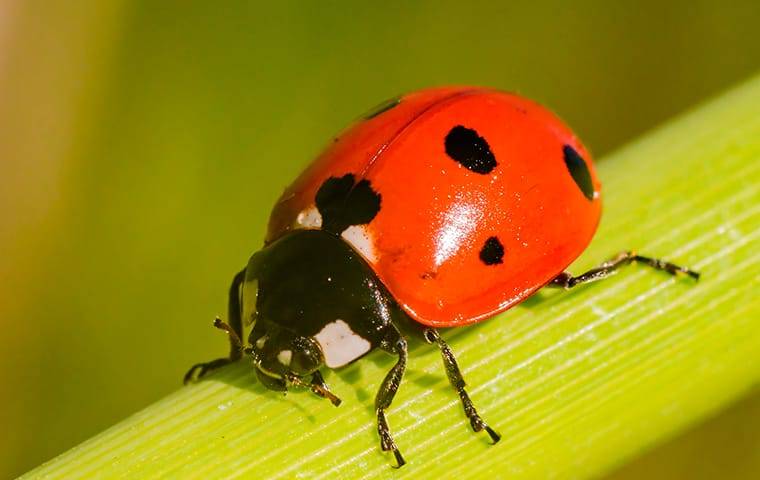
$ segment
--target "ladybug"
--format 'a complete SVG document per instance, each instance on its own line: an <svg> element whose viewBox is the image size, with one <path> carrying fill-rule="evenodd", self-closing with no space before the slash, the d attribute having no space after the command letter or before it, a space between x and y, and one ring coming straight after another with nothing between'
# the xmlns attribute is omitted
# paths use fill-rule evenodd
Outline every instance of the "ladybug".
<svg viewBox="0 0 760 480"><path fill-rule="evenodd" d="M569 288L612 275L619 267L638 262L675 275L700 276L696 271L627 251L576 277L564 270L590 243L601 215L600 183L587 149L567 126L546 108L517 95L485 88L452 87L429 89L403 95L380 105L340 135L284 192L272 211L263 248L251 256L246 267L235 275L229 291L228 324L217 319L214 325L230 334L230 356L194 365L185 376L185 384L246 355L252 358L257 377L267 388L278 391L302 386L338 405L340 401L329 389L318 369L345 367L378 347L398 358L380 386L375 403L381 450L392 451L399 467L405 463L389 430L386 413L401 383L407 361L407 338L414 336L440 349L446 372L474 431L485 431L495 444L501 437L481 418L465 390L465 383L452 350L436 330L442 327L457 327L479 322L518 304L544 286ZM243 326L252 326L247 344L243 344Z"/></svg>

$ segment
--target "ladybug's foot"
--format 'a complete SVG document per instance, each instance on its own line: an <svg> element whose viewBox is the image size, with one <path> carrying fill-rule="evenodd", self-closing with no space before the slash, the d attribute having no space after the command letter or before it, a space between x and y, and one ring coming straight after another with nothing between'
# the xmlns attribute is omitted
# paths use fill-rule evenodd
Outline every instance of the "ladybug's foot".
<svg viewBox="0 0 760 480"><path fill-rule="evenodd" d="M183 381L185 385L191 382L194 382L199 380L209 373L235 361L237 359L225 358L219 358L209 362L199 363L192 366L184 376Z"/></svg>
<svg viewBox="0 0 760 480"><path fill-rule="evenodd" d="M494 444L500 440L501 436L484 422L478 413L465 389L466 384L463 378L453 353L447 343L443 340L435 329L427 329L423 332L426 342L437 344L441 352L446 372L452 386L457 392L461 400L465 414L470 421L471 426L476 433L485 430L489 435Z"/></svg>
<svg viewBox="0 0 760 480"><path fill-rule="evenodd" d="M383 410L379 409L377 411L378 431L381 441L381 449L384 451L392 451L396 460L397 464L394 468L400 468L406 463L403 457L397 447L390 433L390 430Z"/></svg>
<svg viewBox="0 0 760 480"><path fill-rule="evenodd" d="M635 261L639 263L642 263L656 269L665 271L670 274L675 276L682 275L686 275L698 281L700 277L700 273L685 267L674 264L660 259L652 258L636 254L635 252L624 252L625 254L629 254L631 259L630 262Z"/></svg>
<svg viewBox="0 0 760 480"><path fill-rule="evenodd" d="M501 436L487 425L478 414L467 393L462 387L458 392L464 408L466 416L470 419L471 427L475 432L479 432L485 430L489 435L494 444L498 442L501 438Z"/></svg>

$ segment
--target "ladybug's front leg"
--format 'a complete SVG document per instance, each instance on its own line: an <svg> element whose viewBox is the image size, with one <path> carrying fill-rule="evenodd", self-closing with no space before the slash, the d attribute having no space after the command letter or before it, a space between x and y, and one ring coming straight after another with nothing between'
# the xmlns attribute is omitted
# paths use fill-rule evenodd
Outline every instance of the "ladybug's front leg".
<svg viewBox="0 0 760 480"><path fill-rule="evenodd" d="M235 275L231 284L229 292L228 311L228 317L229 325L216 318L214 322L214 326L228 333L230 342L230 350L229 357L216 359L208 362L204 362L193 365L185 375L183 380L185 384L203 377L208 373L221 367L234 362L241 358L242 354L242 327L240 303L240 288L245 278L246 269L243 269Z"/></svg>
<svg viewBox="0 0 760 480"><path fill-rule="evenodd" d="M477 432L484 430L488 433L494 443L497 443L501 438L499 434L492 429L485 423L477 412L465 389L466 384L463 378L453 353L447 343L443 340L435 329L429 328L423 332L425 340L429 343L435 343L440 349L447 375L451 384L459 395L466 415L469 420L474 431Z"/></svg>
<svg viewBox="0 0 760 480"><path fill-rule="evenodd" d="M591 269L580 275L574 276L568 272L563 272L550 282L547 286L569 289L580 284L587 283L605 278L615 273L621 267L635 262L647 265L655 269L665 271L672 275L687 275L697 281L700 277L699 273L688 268L679 266L675 264L659 259L639 255L634 251L625 251L620 253L609 261L605 262L598 267Z"/></svg>
<svg viewBox="0 0 760 480"><path fill-rule="evenodd" d="M400 385L406 366L408 354L407 349L407 342L401 335L392 346L393 353L398 353L398 359L396 363L386 376L377 394L375 402L377 416L378 430L381 441L381 447L383 451L392 451L396 459L398 468L404 465L405 461L399 451L391 435L385 414L385 410L389 407Z"/></svg>

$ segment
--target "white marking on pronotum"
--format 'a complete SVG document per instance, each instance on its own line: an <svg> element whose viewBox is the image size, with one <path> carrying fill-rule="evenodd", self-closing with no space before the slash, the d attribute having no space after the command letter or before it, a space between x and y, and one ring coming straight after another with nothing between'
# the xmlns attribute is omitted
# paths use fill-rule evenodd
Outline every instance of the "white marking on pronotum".
<svg viewBox="0 0 760 480"><path fill-rule="evenodd" d="M296 219L297 225L303 228L321 228L322 224L322 218L316 206L310 206L299 213Z"/></svg>
<svg viewBox="0 0 760 480"><path fill-rule="evenodd" d="M353 225L344 230L341 236L358 251L369 261L374 263L377 259L373 236L366 226L358 225Z"/></svg>
<svg viewBox="0 0 760 480"><path fill-rule="evenodd" d="M353 332L348 324L342 320L339 319L328 324L318 333L314 337L321 348L324 355L326 367L335 368L345 365L358 358L370 350L371 346L370 342Z"/></svg>
<svg viewBox="0 0 760 480"><path fill-rule="evenodd" d="M278 353L277 358L278 361L285 366L289 366L291 362L292 358L292 351L290 350L283 350Z"/></svg>
<svg viewBox="0 0 760 480"><path fill-rule="evenodd" d="M265 335L261 337L256 341L256 346L258 349L262 349L264 346L268 338L268 335Z"/></svg>

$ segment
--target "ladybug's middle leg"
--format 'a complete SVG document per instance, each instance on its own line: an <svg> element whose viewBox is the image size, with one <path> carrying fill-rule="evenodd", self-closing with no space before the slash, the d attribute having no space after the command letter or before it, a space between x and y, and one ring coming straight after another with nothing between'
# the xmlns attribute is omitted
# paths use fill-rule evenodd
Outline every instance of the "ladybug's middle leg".
<svg viewBox="0 0 760 480"><path fill-rule="evenodd" d="M466 415L470 421L472 427L475 432L479 432L485 430L489 435L494 443L497 443L501 438L499 434L492 429L485 423L477 412L465 389L466 385L459 368L453 353L447 343L443 340L435 329L430 328L423 331L425 340L429 343L435 343L440 349L447 375L451 384L459 395Z"/></svg>
<svg viewBox="0 0 760 480"><path fill-rule="evenodd" d="M398 468L404 465L405 461L399 451L391 435L387 421L385 411L390 405L400 385L406 366L408 354L406 340L399 335L395 342L388 345L388 349L399 355L396 363L386 376L382 383L375 400L375 406L377 415L378 431L381 441L381 447L383 451L392 451L396 459Z"/></svg>
<svg viewBox="0 0 760 480"><path fill-rule="evenodd" d="M672 275L687 275L696 280L700 277L699 273L688 268L684 267L659 259L639 255L634 251L625 251L620 253L610 260L602 264L598 267L591 269L578 276L574 276L568 272L563 272L551 281L547 286L569 289L580 284L587 283L605 278L617 272L620 267L628 265L635 262L644 264L656 269L664 271Z"/></svg>
<svg viewBox="0 0 760 480"><path fill-rule="evenodd" d="M229 325L216 318L214 322L214 326L228 333L230 342L230 352L229 357L216 359L208 362L204 362L193 365L185 375L183 381L186 384L193 380L200 379L208 373L221 367L234 362L241 358L242 354L242 327L240 301L240 288L245 278L246 269L243 269L235 275L231 284L229 292L228 311L228 317Z"/></svg>

